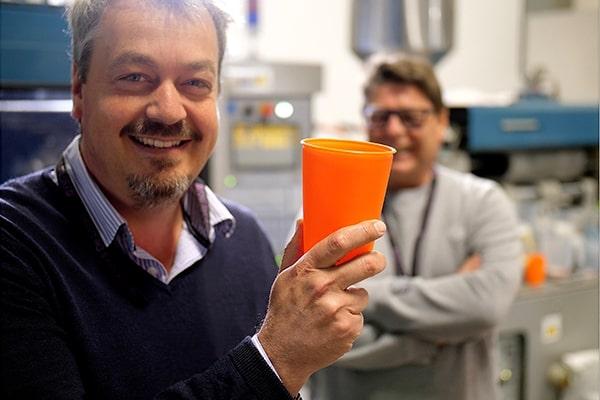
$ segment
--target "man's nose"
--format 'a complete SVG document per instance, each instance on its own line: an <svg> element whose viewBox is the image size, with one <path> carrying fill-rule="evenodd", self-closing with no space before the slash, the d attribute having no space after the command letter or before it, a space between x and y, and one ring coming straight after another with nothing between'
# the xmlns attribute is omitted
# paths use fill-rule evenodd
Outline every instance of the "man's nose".
<svg viewBox="0 0 600 400"><path fill-rule="evenodd" d="M146 109L146 114L147 118L153 121L162 123L166 125L171 125L183 120L187 117L187 113L182 101L181 95L174 84L170 82L164 82L156 88L152 94L152 98Z"/></svg>

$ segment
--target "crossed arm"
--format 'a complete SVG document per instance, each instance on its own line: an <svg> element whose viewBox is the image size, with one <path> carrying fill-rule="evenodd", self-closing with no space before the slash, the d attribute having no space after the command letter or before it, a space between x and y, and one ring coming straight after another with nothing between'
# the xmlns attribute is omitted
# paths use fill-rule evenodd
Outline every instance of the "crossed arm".
<svg viewBox="0 0 600 400"><path fill-rule="evenodd" d="M485 195L479 209L472 213L477 220L477 229L472 232L469 243L475 254L456 267L456 273L433 278L388 276L366 281L361 285L370 293L370 302L364 312L366 324L363 333L352 350L339 360L336 365L360 369L388 368L411 363L428 363L441 346L456 344L480 338L496 326L509 309L521 282L522 251L516 228L516 220L510 202L498 188Z"/></svg>

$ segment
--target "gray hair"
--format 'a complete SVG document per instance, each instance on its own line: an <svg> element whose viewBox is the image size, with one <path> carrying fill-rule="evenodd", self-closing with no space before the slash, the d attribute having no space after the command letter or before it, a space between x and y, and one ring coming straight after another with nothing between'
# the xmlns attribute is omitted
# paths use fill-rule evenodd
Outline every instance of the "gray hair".
<svg viewBox="0 0 600 400"><path fill-rule="evenodd" d="M78 68L78 78L85 83L89 68L93 47L93 42L98 32L98 28L102 15L114 0L75 0L66 8L66 16L68 21L71 40L71 55L72 61ZM183 16L194 17L206 10L210 15L215 27L217 36L219 53L218 66L220 72L226 46L226 27L231 20L230 16L214 4L212 0L144 0L141 4L146 6L165 9Z"/></svg>

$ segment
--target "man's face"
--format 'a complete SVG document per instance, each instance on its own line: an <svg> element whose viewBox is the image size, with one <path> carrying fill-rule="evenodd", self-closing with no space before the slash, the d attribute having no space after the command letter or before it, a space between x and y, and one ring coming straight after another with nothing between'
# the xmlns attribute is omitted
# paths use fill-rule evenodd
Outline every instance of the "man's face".
<svg viewBox="0 0 600 400"><path fill-rule="evenodd" d="M208 12L204 12L201 18L190 19L173 15L166 10L141 7L133 1L121 1L108 8L101 20L98 34L94 40L90 65L85 84L78 79L75 70L73 74L73 114L80 122L82 131L81 152L87 167L113 204L120 210L145 208L171 201L177 201L208 160L216 142L218 126L217 107L218 81L218 46L215 28Z"/></svg>
<svg viewBox="0 0 600 400"><path fill-rule="evenodd" d="M436 114L432 102L414 85L382 84L373 91L370 101L366 108L366 115L370 140L391 146L396 148L397 152L394 156L389 185L390 189L395 190L405 187L419 186L427 182L431 176L432 168L443 140L448 123L447 110Z"/></svg>

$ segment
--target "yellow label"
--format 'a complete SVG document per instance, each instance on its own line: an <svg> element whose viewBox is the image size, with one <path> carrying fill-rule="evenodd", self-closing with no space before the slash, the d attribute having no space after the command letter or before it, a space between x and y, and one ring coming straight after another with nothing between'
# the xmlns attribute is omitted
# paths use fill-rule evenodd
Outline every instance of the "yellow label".
<svg viewBox="0 0 600 400"><path fill-rule="evenodd" d="M238 150L285 150L289 149L296 144L298 131L297 127L289 125L282 125L260 124L255 125L237 124L234 128L232 142L234 147Z"/></svg>

